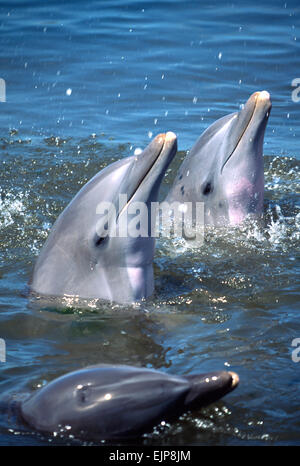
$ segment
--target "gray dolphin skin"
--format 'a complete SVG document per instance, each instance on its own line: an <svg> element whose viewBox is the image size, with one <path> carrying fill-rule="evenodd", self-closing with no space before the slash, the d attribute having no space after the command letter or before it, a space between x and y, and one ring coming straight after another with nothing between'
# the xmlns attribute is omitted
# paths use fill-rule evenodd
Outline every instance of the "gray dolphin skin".
<svg viewBox="0 0 300 466"><path fill-rule="evenodd" d="M150 215L150 203L157 201L158 191L165 172L177 151L177 138L173 132L157 135L141 154L135 156L131 156L113 163L94 176L78 193L57 219L37 260L30 285L32 291L39 295L54 296L74 296L82 298L99 298L120 303L129 303L138 301L151 295L154 289L153 266L155 239L151 234L149 221L145 231L141 231L141 236L135 237L128 235L109 235L107 217L98 215L100 203L112 203L116 210L116 229L121 224L134 201L146 204ZM121 207L118 202L120 194L126 195L127 202Z"/></svg>
<svg viewBox="0 0 300 466"><path fill-rule="evenodd" d="M264 134L271 108L270 94L266 91L253 93L241 111L226 116L218 120L207 129L200 137L185 158L166 199L167 202L204 202L204 220L206 225L238 225L249 215L260 216L263 210L264 188L263 147Z"/></svg>
<svg viewBox="0 0 300 466"><path fill-rule="evenodd" d="M66 374L51 382L22 403L20 409L23 420L36 430L44 432L64 432L82 437L105 439L118 439L136 437L148 432L161 421L169 421L174 420L185 411L198 409L217 400L234 389L238 384L239 378L236 373L223 371L183 376L173 376L156 370L120 365L103 365L99 364Z"/></svg>

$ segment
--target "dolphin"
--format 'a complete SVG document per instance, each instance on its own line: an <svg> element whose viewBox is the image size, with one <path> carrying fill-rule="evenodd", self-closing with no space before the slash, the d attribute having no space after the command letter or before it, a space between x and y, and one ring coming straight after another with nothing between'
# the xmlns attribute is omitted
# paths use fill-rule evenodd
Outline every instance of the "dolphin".
<svg viewBox="0 0 300 466"><path fill-rule="evenodd" d="M270 94L266 91L252 93L242 110L225 116L214 123L201 135L185 158L179 169L173 184L165 200L167 203L180 202L204 203L204 224L209 225L239 225L250 214L256 217L261 215L263 210L264 188L263 147L264 135L271 108Z"/></svg>
<svg viewBox="0 0 300 466"><path fill-rule="evenodd" d="M154 289L153 264L155 237L151 233L150 205L157 200L158 192L162 179L177 150L177 138L173 132L157 135L141 154L128 157L113 163L102 170L86 183L60 215L54 224L36 262L30 284L31 291L38 295L57 297L98 298L119 303L130 303L138 301L151 295ZM136 222L137 234L129 234L130 221L134 221L134 214L129 215L130 208L137 204L141 209L146 205L146 217L141 217L143 221ZM111 212L115 213L113 222L108 214L104 216L103 206L112 206ZM120 194L126 197L125 201L120 203ZM120 232L122 223L127 227Z"/></svg>
<svg viewBox="0 0 300 466"><path fill-rule="evenodd" d="M139 436L149 431L160 422L174 420L185 411L195 410L214 402L235 388L239 382L239 376L233 372L222 371L181 376L170 375L156 370L122 365L111 365L99 364L71 372L56 379L37 391L28 399L22 402L20 406L21 419L38 431L47 432L63 432L87 438L110 439L119 439Z"/></svg>

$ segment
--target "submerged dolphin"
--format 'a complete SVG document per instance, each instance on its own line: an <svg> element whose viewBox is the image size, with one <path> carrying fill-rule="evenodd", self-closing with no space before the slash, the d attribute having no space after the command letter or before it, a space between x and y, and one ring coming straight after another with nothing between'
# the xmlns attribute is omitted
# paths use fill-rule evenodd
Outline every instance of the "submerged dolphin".
<svg viewBox="0 0 300 466"><path fill-rule="evenodd" d="M137 436L150 431L152 427L160 422L173 420L187 410L198 409L215 401L234 389L238 385L239 379L236 373L223 371L182 376L175 376L150 369L119 365L94 365L62 376L42 388L21 404L21 416L27 423L38 431L51 432L64 432L101 439L123 438Z"/></svg>
<svg viewBox="0 0 300 466"><path fill-rule="evenodd" d="M184 160L166 199L167 203L178 202L204 202L204 219L206 225L236 225L241 223L248 214L261 215L263 208L264 187L263 146L264 134L271 108L270 94L266 91L253 93L241 111L225 116L214 123L201 135Z"/></svg>
<svg viewBox="0 0 300 466"><path fill-rule="evenodd" d="M134 302L150 296L154 290L153 263L155 239L151 233L151 222L141 225L140 236L130 236L126 229L124 236L115 232L124 221L133 203L142 203L147 206L146 221L150 215L150 203L156 201L160 185L165 172L177 150L177 140L174 133L169 132L155 137L143 152L137 156L131 156L113 163L94 176L78 193L57 219L37 260L30 285L32 291L40 295L48 295L61 297L66 295L84 298L97 298L124 303ZM99 208L104 202L115 207L115 231L108 218L99 215ZM125 204L120 206L120 193L127 198Z"/></svg>

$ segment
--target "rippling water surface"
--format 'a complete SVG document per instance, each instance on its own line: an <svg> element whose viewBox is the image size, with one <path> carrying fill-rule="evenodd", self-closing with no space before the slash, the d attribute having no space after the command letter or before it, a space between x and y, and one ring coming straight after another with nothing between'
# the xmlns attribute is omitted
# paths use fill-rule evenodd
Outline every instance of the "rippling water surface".
<svg viewBox="0 0 300 466"><path fill-rule="evenodd" d="M240 375L240 386L224 399L201 411L185 415L175 423L156 429L139 442L146 444L201 445L272 444L300 444L299 406L300 364L292 361L292 340L300 337L299 310L299 169L300 103L292 101L292 80L300 76L299 22L300 10L297 2L263 2L257 7L250 2L202 4L196 1L114 1L107 2L2 2L0 8L0 77L6 81L6 102L0 102L0 158L1 162L0 233L1 255L0 282L0 337L5 339L7 347L6 363L0 363L1 400L5 405L19 399L65 372L97 362L132 364L157 368L167 372L181 374L230 368ZM218 118L239 108L252 92L265 89L271 93L273 106L265 138L265 212L263 224L247 223L240 228L206 232L204 245L196 250L181 240L158 239L155 260L156 295L137 307L125 307L88 302L83 309L68 299L60 310L41 300L28 302L27 287L33 265L55 219L84 183L107 164L133 153L135 148L144 147L152 136L162 131L172 130L178 135L179 153L166 175L160 197L166 193L187 150L206 127ZM4 414L0 420L0 444L79 444L79 440L37 434L19 425L14 417Z"/></svg>

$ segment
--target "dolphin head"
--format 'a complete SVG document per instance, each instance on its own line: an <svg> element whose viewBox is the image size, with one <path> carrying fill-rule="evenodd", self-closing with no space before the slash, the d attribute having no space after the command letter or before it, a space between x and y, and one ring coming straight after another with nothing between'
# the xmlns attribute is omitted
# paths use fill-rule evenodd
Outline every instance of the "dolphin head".
<svg viewBox="0 0 300 466"><path fill-rule="evenodd" d="M226 148L224 151L221 163L220 176L222 180L223 199L226 205L227 215L231 224L240 224L248 214L261 214L263 209L264 187L263 148L264 135L271 108L271 102L269 93L265 91L254 93L248 100L244 107L240 112L236 113L228 123L227 135L225 144Z"/></svg>
<svg viewBox="0 0 300 466"><path fill-rule="evenodd" d="M261 214L263 206L264 180L263 161L263 139L271 107L270 94L266 91L253 93L242 110L219 119L204 132L194 145L181 166L170 193L169 199L180 201L193 201L204 202L205 208L205 223L219 225L230 224L235 225L241 223L248 214Z"/></svg>
<svg viewBox="0 0 300 466"><path fill-rule="evenodd" d="M156 136L143 152L136 156L132 156L109 165L92 178L78 193L58 218L53 227L36 263L31 283L31 290L40 295L63 296L75 296L83 298L99 298L122 303L137 301L150 295L154 289L152 263L154 254L155 240L151 232L151 221L150 203L156 201L160 184L167 168L176 152L177 142L175 133L169 132ZM137 221L134 205L138 206L143 211Z"/></svg>

